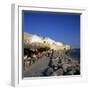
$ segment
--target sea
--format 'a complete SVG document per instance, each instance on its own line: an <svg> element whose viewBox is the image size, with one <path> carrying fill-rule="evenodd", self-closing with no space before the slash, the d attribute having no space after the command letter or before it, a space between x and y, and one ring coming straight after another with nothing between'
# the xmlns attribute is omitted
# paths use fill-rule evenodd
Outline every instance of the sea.
<svg viewBox="0 0 90 90"><path fill-rule="evenodd" d="M66 54L72 58L77 59L75 60L80 60L80 49L73 49L71 50Z"/></svg>

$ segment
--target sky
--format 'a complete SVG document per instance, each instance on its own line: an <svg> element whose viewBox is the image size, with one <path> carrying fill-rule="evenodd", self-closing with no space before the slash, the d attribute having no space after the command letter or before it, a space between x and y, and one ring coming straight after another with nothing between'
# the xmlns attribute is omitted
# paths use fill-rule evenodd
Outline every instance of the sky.
<svg viewBox="0 0 90 90"><path fill-rule="evenodd" d="M38 35L44 37L48 37L56 41L61 42L65 44L67 44L74 48L80 48L80 15L78 14L61 13L55 13L45 12L41 12L37 11L39 12L33 11L35 12L31 11L23 11L23 19L24 27L23 25L24 29L24 32L28 32L29 33Z"/></svg>

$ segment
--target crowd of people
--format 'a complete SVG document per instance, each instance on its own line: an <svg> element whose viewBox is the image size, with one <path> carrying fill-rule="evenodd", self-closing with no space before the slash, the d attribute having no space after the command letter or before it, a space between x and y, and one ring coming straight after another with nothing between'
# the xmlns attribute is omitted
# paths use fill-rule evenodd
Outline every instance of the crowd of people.
<svg viewBox="0 0 90 90"><path fill-rule="evenodd" d="M40 49L24 49L24 70L28 70L30 66L39 60L44 56L48 57L49 58L49 62L47 67L42 73L43 76L51 76L58 75L56 76L65 75L79 75L80 73L80 63L76 60L71 59L71 58L66 55L65 51L56 51L52 49L53 50L49 49L42 48Z"/></svg>
<svg viewBox="0 0 90 90"><path fill-rule="evenodd" d="M33 64L37 61L42 57L45 56L49 56L48 52L49 53L50 52L48 48L44 48L34 49L35 48L31 49L26 49L25 47L24 52L24 70L26 70Z"/></svg>

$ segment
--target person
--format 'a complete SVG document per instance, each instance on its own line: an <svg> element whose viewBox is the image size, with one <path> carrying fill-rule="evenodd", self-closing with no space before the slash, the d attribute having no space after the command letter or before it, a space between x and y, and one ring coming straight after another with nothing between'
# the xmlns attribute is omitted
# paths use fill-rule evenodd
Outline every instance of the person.
<svg viewBox="0 0 90 90"><path fill-rule="evenodd" d="M28 58L26 54L24 57L24 70L25 70L27 58Z"/></svg>
<svg viewBox="0 0 90 90"><path fill-rule="evenodd" d="M49 50L48 49L47 56L50 57L50 55L51 51Z"/></svg>
<svg viewBox="0 0 90 90"><path fill-rule="evenodd" d="M51 67L52 67L52 59L50 59L48 66Z"/></svg>
<svg viewBox="0 0 90 90"><path fill-rule="evenodd" d="M31 57L27 57L29 58L27 59L29 62L29 67L31 64Z"/></svg>
<svg viewBox="0 0 90 90"><path fill-rule="evenodd" d="M35 49L35 55L38 55L39 52L38 49Z"/></svg>
<svg viewBox="0 0 90 90"><path fill-rule="evenodd" d="M52 50L50 54L50 60L48 66L51 67L52 67L53 61L52 61L54 50Z"/></svg>
<svg viewBox="0 0 90 90"><path fill-rule="evenodd" d="M58 64L58 68L62 68L62 60L59 56Z"/></svg>
<svg viewBox="0 0 90 90"><path fill-rule="evenodd" d="M54 58L53 57L54 51L52 48L50 55L50 59Z"/></svg>
<svg viewBox="0 0 90 90"><path fill-rule="evenodd" d="M34 64L37 58L35 54L34 53L32 57L32 61Z"/></svg>

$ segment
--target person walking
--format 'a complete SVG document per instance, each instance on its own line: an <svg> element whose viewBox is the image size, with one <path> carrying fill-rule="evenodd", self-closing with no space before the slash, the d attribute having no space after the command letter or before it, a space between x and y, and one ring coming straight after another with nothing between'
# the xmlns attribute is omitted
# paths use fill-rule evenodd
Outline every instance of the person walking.
<svg viewBox="0 0 90 90"><path fill-rule="evenodd" d="M53 48L50 54L50 60L48 66L51 67L52 67L53 62L52 61L53 56L54 52Z"/></svg>

